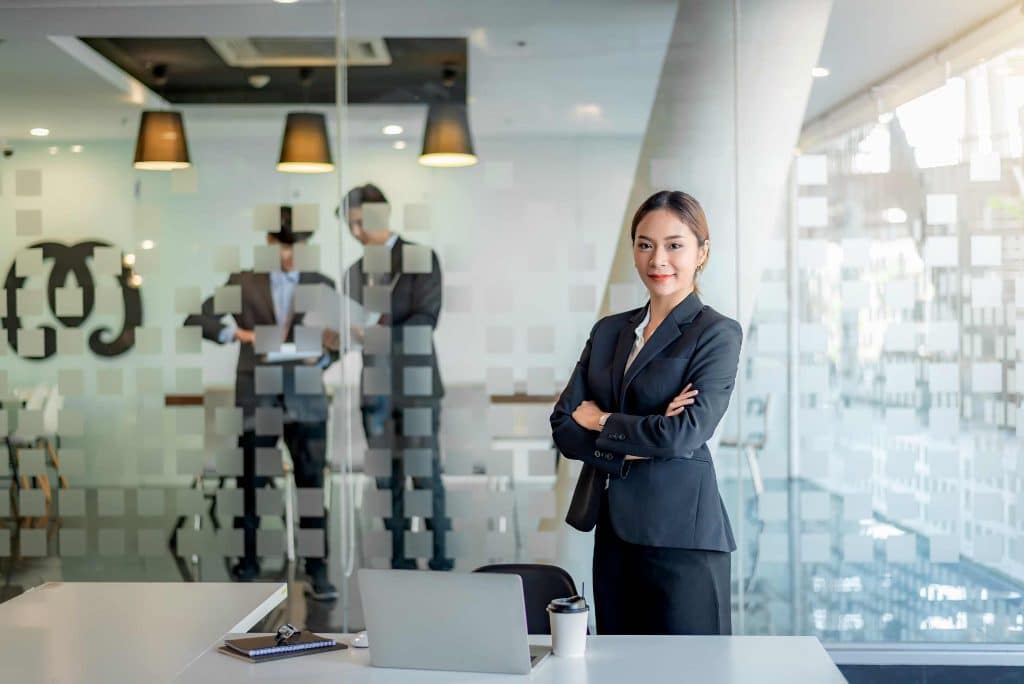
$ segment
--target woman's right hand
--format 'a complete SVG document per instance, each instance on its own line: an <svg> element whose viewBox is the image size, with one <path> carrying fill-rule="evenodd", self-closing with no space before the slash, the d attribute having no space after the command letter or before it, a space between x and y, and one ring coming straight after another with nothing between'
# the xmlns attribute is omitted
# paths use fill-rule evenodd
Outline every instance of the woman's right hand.
<svg viewBox="0 0 1024 684"><path fill-rule="evenodd" d="M691 391L692 383L688 383L678 395L671 400L664 414L667 417L678 415L684 411L685 407L694 403L698 390L692 389Z"/></svg>

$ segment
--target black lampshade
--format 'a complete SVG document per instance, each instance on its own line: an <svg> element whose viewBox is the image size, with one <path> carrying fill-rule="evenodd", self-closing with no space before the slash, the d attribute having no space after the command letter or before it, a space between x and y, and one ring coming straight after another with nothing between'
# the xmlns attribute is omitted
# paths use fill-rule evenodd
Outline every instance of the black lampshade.
<svg viewBox="0 0 1024 684"><path fill-rule="evenodd" d="M324 173L334 170L327 131L325 115L319 113L303 112L292 112L287 115L286 123L277 170L292 173Z"/></svg>
<svg viewBox="0 0 1024 684"><path fill-rule="evenodd" d="M181 112L157 110L159 111L144 111L141 116L133 167L144 170L172 170L188 168L191 164Z"/></svg>
<svg viewBox="0 0 1024 684"><path fill-rule="evenodd" d="M449 103L435 103L429 107L423 141L423 145L419 163L426 166L439 167L459 167L475 165L478 161L474 151L469 125L467 110L465 104Z"/></svg>

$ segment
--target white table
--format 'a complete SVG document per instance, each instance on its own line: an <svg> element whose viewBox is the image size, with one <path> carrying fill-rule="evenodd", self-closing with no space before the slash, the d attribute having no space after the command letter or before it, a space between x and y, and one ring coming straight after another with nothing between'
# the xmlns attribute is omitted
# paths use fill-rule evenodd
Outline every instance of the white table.
<svg viewBox="0 0 1024 684"><path fill-rule="evenodd" d="M194 684L216 684L254 682L301 682L307 684L469 683L525 681L556 684L653 684L661 682L703 684L839 684L846 681L815 637L697 636L590 636L586 658L571 659L549 656L528 676L371 668L367 650L350 649L258 664L253 664L210 650L180 675L178 682ZM535 643L549 643L548 637L531 637ZM347 643L347 635L330 635Z"/></svg>
<svg viewBox="0 0 1024 684"><path fill-rule="evenodd" d="M245 632L288 596L286 583L53 583L43 584L0 605L0 682L85 682L90 683L141 682L152 684L170 681L212 646L219 643L226 632Z"/></svg>

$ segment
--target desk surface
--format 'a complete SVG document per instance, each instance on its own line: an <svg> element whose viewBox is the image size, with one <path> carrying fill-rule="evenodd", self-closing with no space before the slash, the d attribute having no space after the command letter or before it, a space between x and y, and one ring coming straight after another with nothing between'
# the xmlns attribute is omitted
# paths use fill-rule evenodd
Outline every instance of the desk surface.
<svg viewBox="0 0 1024 684"><path fill-rule="evenodd" d="M704 684L796 683L803 684L840 684L846 681L815 637L628 636L592 636L588 638L587 656L581 660L549 656L528 676L531 683L574 684L689 682ZM325 684L460 683L509 682L519 680L519 676L374 668L370 666L368 650L351 649L258 664L251 664L210 650L180 675L179 682L220 684L250 682L301 682L305 684ZM549 643L548 637L530 638L535 643ZM344 642L349 641L346 635L330 635Z"/></svg>
<svg viewBox="0 0 1024 684"><path fill-rule="evenodd" d="M278 583L47 583L0 604L0 663L4 682L144 682L151 684L170 681L214 644L218 644L225 633L247 631L287 596L287 585Z"/></svg>

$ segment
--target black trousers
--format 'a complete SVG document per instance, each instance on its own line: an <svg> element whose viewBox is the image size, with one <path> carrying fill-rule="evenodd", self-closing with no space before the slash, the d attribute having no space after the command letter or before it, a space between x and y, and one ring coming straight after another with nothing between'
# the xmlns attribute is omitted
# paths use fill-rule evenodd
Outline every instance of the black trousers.
<svg viewBox="0 0 1024 684"><path fill-rule="evenodd" d="M326 423L306 423L288 422L283 425L283 439L293 460L295 484L300 488L323 488L326 459ZM244 529L244 565L254 565L258 563L256 540L259 518L256 512L256 490L267 485L268 477L256 475L256 448L273 448L278 440L278 436L257 436L254 431L248 430L238 438L243 451L244 474L239 480L239 486L243 488L243 517L235 519L235 527ZM324 566L327 555L327 539L324 535L324 558L305 557L306 572L310 574L317 572ZM325 513L316 517L304 516L299 519L299 528L314 529L325 529Z"/></svg>
<svg viewBox="0 0 1024 684"><path fill-rule="evenodd" d="M415 569L417 559L407 556L404 533L410 528L410 521L405 514L404 497L407 489L403 449L428 449L431 454L431 477L412 477L413 489L429 489L432 493L431 517L426 520L426 528L432 532L432 555L427 564L433 570L451 570L455 564L446 555L445 533L450 527L450 521L445 514L445 491L443 483L439 441L441 402L437 399L404 400L401 406L395 406L388 396L363 397L365 402L361 409L365 434L369 448L390 450L392 476L376 478L377 489L391 491L391 516L384 520L385 528L391 532L392 542L391 567L398 569ZM432 433L428 436L405 436L403 408L430 408L432 412Z"/></svg>
<svg viewBox="0 0 1024 684"><path fill-rule="evenodd" d="M726 552L646 546L626 543L615 534L608 512L608 498L605 492L595 535L593 566L597 634L658 634L731 635L730 554Z"/></svg>

